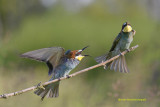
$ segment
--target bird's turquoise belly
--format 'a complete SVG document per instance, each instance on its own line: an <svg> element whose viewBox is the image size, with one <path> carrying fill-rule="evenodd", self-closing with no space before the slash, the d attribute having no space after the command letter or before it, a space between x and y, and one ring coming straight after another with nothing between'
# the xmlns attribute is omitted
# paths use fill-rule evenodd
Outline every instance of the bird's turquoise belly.
<svg viewBox="0 0 160 107"><path fill-rule="evenodd" d="M125 51L123 50L129 49L131 43L133 39L132 38L128 38L126 39L122 39L120 42L120 51Z"/></svg>
<svg viewBox="0 0 160 107"><path fill-rule="evenodd" d="M120 48L121 51L125 51L123 50L129 49L130 45L130 42L126 42L128 43L122 43L121 47Z"/></svg>
<svg viewBox="0 0 160 107"><path fill-rule="evenodd" d="M79 63L80 62L76 60L72 61L73 60L67 60L66 62L56 68L55 73L55 74L56 75L52 76L51 80L56 79L62 77L66 77L64 76L69 75L70 71L76 67Z"/></svg>

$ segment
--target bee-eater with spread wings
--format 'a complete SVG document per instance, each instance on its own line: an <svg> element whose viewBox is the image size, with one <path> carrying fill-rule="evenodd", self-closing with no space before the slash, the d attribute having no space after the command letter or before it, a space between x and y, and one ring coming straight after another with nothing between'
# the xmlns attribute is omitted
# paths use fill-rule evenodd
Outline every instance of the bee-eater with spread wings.
<svg viewBox="0 0 160 107"><path fill-rule="evenodd" d="M32 51L22 54L21 57L28 58L39 61L44 62L46 63L49 69L49 70L48 74L53 76L52 77L49 81L60 78L61 77L65 77L69 74L71 70L75 68L85 56L89 56L87 55L83 55L81 54L83 50L87 48L86 46L85 48L78 50L73 50L75 51L68 50L65 52L64 48L60 47L52 47L48 48L45 48ZM59 95L59 85L60 81L53 83L43 87L46 89L38 88L34 93L41 97L42 101L43 100L45 96L49 98L56 97L60 96Z"/></svg>

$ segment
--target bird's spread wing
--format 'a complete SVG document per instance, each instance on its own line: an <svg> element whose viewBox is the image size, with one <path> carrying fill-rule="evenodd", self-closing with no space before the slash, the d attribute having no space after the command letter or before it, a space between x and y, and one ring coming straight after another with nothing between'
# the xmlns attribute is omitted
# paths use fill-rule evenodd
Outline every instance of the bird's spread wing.
<svg viewBox="0 0 160 107"><path fill-rule="evenodd" d="M58 51L54 51L52 55L48 60L53 66L54 67L55 67L61 63L61 60L60 60L63 56L64 58L64 52L65 52L63 48L59 48L59 49L56 50Z"/></svg>
<svg viewBox="0 0 160 107"><path fill-rule="evenodd" d="M60 60L64 55L64 48L60 47L51 47L49 48L45 48L32 51L22 54L21 57L28 58L35 60L42 61L42 62L46 62L49 68L49 76L52 72L54 68L55 69L58 64L59 66Z"/></svg>
<svg viewBox="0 0 160 107"><path fill-rule="evenodd" d="M117 45L121 37L121 33L119 33L117 37L115 39L109 52L113 51Z"/></svg>

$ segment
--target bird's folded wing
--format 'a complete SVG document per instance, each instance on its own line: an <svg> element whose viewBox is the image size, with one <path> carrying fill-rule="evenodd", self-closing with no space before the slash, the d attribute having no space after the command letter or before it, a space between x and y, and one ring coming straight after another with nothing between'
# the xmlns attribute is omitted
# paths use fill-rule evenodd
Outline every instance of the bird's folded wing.
<svg viewBox="0 0 160 107"><path fill-rule="evenodd" d="M121 33L119 33L117 37L115 39L109 52L114 51L114 50L118 43L121 38Z"/></svg>

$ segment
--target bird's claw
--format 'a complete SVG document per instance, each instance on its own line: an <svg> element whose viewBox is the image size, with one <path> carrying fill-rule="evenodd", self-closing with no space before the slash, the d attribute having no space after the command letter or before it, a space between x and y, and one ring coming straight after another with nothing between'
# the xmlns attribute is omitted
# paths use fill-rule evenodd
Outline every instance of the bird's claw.
<svg viewBox="0 0 160 107"><path fill-rule="evenodd" d="M5 99L7 99L7 97L4 93L3 95L0 95Z"/></svg>
<svg viewBox="0 0 160 107"><path fill-rule="evenodd" d="M104 69L106 69L106 65L102 65L104 66Z"/></svg>
<svg viewBox="0 0 160 107"><path fill-rule="evenodd" d="M41 83L41 82L37 84L37 88L40 89L46 90L45 89Z"/></svg>
<svg viewBox="0 0 160 107"><path fill-rule="evenodd" d="M104 69L106 69L106 66L104 64Z"/></svg>
<svg viewBox="0 0 160 107"><path fill-rule="evenodd" d="M106 64L103 64L104 69L106 69ZM105 62L103 61L103 59L101 63Z"/></svg>
<svg viewBox="0 0 160 107"><path fill-rule="evenodd" d="M128 53L129 51L130 53L130 49L126 49Z"/></svg>
<svg viewBox="0 0 160 107"><path fill-rule="evenodd" d="M67 78L69 79L71 76L70 75L66 75Z"/></svg>
<svg viewBox="0 0 160 107"><path fill-rule="evenodd" d="M123 56L124 54L123 55L120 51L120 56Z"/></svg>

